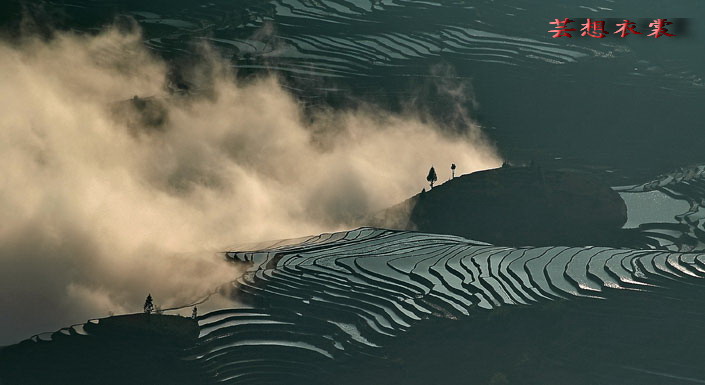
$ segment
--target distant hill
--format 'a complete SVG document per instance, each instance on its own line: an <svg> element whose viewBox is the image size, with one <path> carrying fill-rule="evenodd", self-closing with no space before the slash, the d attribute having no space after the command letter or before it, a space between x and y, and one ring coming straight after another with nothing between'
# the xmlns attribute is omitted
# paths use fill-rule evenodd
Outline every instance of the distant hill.
<svg viewBox="0 0 705 385"><path fill-rule="evenodd" d="M500 245L573 245L607 243L627 220L627 208L621 197L607 185L591 175L571 171L557 170L544 170L539 167L505 167L482 171L457 177L428 191L423 192L368 219L366 224L378 227L457 235Z"/></svg>

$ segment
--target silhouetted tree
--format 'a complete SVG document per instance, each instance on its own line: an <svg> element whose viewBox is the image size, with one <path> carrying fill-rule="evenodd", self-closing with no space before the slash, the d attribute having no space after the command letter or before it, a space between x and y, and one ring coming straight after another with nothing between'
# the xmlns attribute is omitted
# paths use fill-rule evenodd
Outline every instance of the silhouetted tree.
<svg viewBox="0 0 705 385"><path fill-rule="evenodd" d="M433 187L433 185L436 180L437 182L437 176L434 167L431 167L428 174L427 179L427 180L430 184L431 190Z"/></svg>
<svg viewBox="0 0 705 385"><path fill-rule="evenodd" d="M451 165L452 176L451 179L454 178L454 177L456 166L453 162Z"/></svg>
<svg viewBox="0 0 705 385"><path fill-rule="evenodd" d="M150 314L154 309L153 300L150 293L148 295L145 301L144 307L144 311L146 314Z"/></svg>

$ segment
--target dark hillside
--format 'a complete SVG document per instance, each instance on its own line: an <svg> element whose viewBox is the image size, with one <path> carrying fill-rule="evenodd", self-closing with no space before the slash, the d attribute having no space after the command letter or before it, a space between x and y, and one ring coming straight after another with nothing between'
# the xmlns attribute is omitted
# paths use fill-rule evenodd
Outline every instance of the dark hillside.
<svg viewBox="0 0 705 385"><path fill-rule="evenodd" d="M78 327L66 328L48 336L26 340L19 344L7 347L0 351L0 374L5 384L82 384L161 384L178 383L199 384L203 377L192 363L183 360L185 350L194 344L198 335L198 326L195 320L183 317L152 314L133 314L102 319L97 323L89 322Z"/></svg>
<svg viewBox="0 0 705 385"><path fill-rule="evenodd" d="M398 229L416 230L424 232L451 234L501 245L570 245L608 243L615 231L623 226L627 218L626 206L620 196L607 185L590 175L569 171L543 170L539 167L503 167L473 173L455 178L426 192L421 193L398 205L384 211L371 221L374 226Z"/></svg>

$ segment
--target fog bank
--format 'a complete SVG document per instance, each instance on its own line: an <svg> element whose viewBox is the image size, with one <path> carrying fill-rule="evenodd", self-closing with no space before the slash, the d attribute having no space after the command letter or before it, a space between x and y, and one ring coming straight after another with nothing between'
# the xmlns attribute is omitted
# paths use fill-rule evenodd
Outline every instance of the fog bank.
<svg viewBox="0 0 705 385"><path fill-rule="evenodd" d="M320 113L312 120L304 119L300 105L272 76L239 84L229 66L204 47L203 60L190 70L207 91L195 96L176 95L167 91L168 64L145 49L139 34L109 28L94 36L58 33L50 41L28 38L21 42L0 42L0 213L0 281L4 285L0 295L0 345L89 318L139 310L148 291L165 307L191 302L219 284L235 278L238 272L214 253L234 243L300 236L345 228L356 216L394 204L421 190L430 165L436 166L440 183L450 175L449 164L456 163L460 174L496 166L502 161L483 140L478 126L469 127L466 136L447 137L439 126L412 114L392 114L370 107Z"/></svg>

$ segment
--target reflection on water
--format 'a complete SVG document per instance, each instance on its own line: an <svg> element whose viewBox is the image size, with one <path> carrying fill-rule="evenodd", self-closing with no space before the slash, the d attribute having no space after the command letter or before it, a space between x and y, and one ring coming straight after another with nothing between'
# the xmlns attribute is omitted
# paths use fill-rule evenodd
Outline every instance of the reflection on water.
<svg viewBox="0 0 705 385"><path fill-rule="evenodd" d="M690 207L688 203L680 200L676 200L659 191L652 191L639 194L633 194L623 193L621 196L627 205L628 215L628 220L624 227L627 228L634 228L643 223L658 222L673 222L676 216L687 212Z"/></svg>

